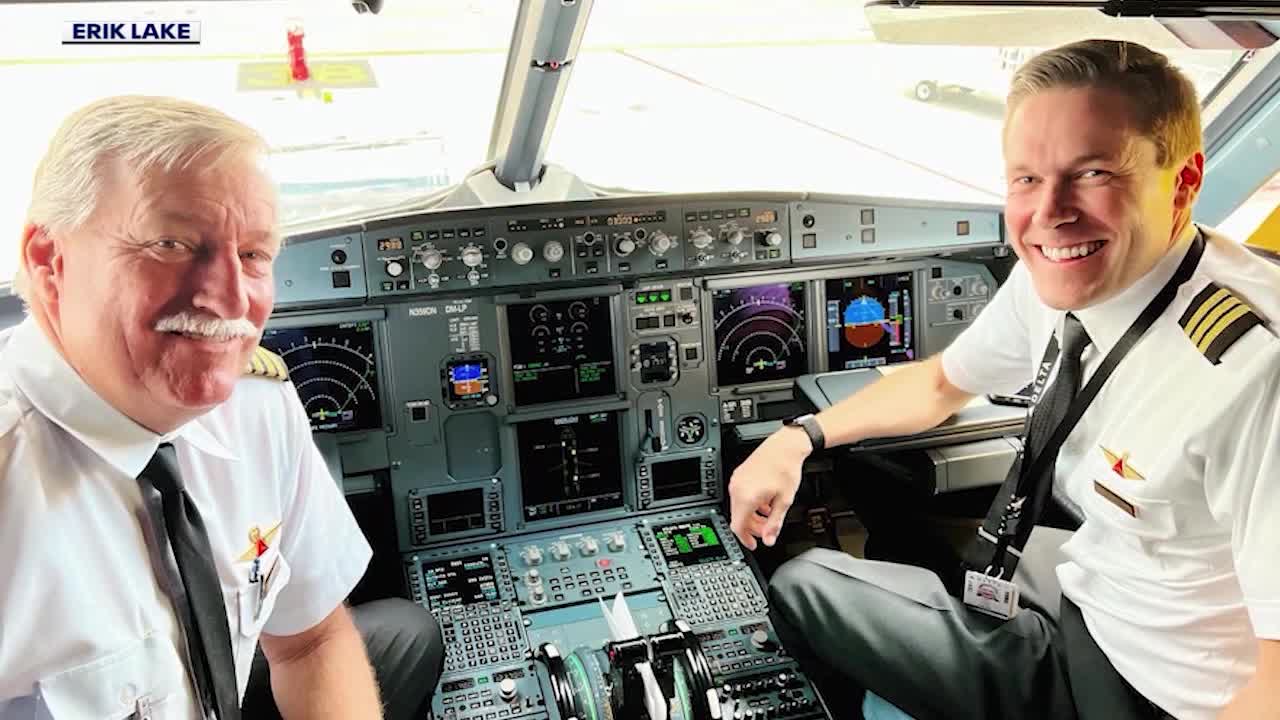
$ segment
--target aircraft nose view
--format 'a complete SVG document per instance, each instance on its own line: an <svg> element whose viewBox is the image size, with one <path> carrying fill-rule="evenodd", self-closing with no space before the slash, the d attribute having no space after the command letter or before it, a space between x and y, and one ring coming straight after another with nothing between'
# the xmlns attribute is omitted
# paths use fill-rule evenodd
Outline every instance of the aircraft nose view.
<svg viewBox="0 0 1280 720"><path fill-rule="evenodd" d="M1280 538L1280 9L1267 3L1016 0L73 0L0 3L0 87L11 100L0 142L0 286L0 576L0 720L319 718L410 720L1258 719L1280 717L1280 581L1272 554Z"/></svg>

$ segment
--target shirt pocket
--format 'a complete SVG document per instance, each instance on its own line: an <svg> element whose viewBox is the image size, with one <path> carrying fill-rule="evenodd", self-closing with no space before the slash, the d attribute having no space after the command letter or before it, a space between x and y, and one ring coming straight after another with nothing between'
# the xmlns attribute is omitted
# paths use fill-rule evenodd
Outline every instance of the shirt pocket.
<svg viewBox="0 0 1280 720"><path fill-rule="evenodd" d="M187 719L191 710L186 667L172 641L152 635L130 647L40 680L38 684L39 695L45 710L53 720L122 720L126 718L149 717L153 720ZM140 708L150 709L148 714L139 713Z"/></svg>
<svg viewBox="0 0 1280 720"><path fill-rule="evenodd" d="M1166 499L1147 497L1115 488L1113 484L1090 478L1085 507L1088 518L1100 522L1137 549L1146 550L1177 535L1177 523L1174 504Z"/></svg>
<svg viewBox="0 0 1280 720"><path fill-rule="evenodd" d="M275 547L259 558L261 562L256 581L249 581L250 574L246 574L244 584L237 587L232 597L228 598L228 608L229 622L236 651L237 680L242 697L247 686L248 678L263 627L270 617L280 593L290 580L291 570L285 558Z"/></svg>

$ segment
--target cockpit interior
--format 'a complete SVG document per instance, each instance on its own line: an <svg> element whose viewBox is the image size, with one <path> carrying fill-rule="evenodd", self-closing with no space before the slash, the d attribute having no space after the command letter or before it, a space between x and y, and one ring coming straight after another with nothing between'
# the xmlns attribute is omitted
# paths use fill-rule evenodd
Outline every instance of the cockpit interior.
<svg viewBox="0 0 1280 720"><path fill-rule="evenodd" d="M1017 261L1005 238L1000 128L1010 74L1038 49L1085 37L1131 38L1166 52L1194 81L1203 101L1208 165L1196 221L1225 230L1263 256L1280 252L1280 13L1267 4L1183 3L1175 10L1126 17L1124 3L696 0L631 3L585 0L253 2L34 3L0 7L0 84L13 97L47 98L7 123L0 149L10 179L0 214L16 239L39 142L69 110L95 97L126 92L179 95L218 106L261 130L270 142L287 245L275 264L276 306L260 344L281 357L310 417L314 440L376 553L351 602L402 596L432 611L443 628L447 661L431 705L435 720L556 720L648 717L632 664L649 659L665 678L672 717L705 720L808 720L833 714L768 617L768 579L779 563L814 545L863 556L874 521L849 496L851 477L893 479L893 502L914 504L921 522L945 536L969 537L1021 447L1027 395L981 397L929 433L869 441L813 455L777 545L746 551L729 528L726 486L737 464L789 417L826 408L878 378L939 353L981 313ZM79 16L198 18L202 42L187 47L65 46L31 31ZM645 644L604 646L612 630L601 608L622 594ZM0 315L7 325L23 317L17 298L4 297ZM0 274L12 275L13 251L0 258Z"/></svg>

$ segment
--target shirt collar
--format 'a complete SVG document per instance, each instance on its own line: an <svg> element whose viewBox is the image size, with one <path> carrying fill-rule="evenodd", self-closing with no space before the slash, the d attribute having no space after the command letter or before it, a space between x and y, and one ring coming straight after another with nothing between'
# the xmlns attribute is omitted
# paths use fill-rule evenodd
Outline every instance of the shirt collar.
<svg viewBox="0 0 1280 720"><path fill-rule="evenodd" d="M226 460L236 460L235 456L196 418L169 433L160 436L140 425L114 407L93 390L55 348L34 320L28 317L14 329L3 358L4 365L18 388L39 412L87 446L109 464L130 477L136 477L145 467L161 443L181 439L200 451Z"/></svg>
<svg viewBox="0 0 1280 720"><path fill-rule="evenodd" d="M1095 351L1105 356L1119 341L1123 335L1169 280L1173 277L1199 231L1196 226L1190 225L1188 230L1152 269L1133 284L1115 296L1098 304L1072 313L1079 318L1088 334Z"/></svg>

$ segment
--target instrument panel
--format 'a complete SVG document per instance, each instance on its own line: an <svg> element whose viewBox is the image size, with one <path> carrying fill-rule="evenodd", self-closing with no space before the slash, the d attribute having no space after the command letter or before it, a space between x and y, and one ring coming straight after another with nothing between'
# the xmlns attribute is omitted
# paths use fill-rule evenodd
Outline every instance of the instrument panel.
<svg viewBox="0 0 1280 720"><path fill-rule="evenodd" d="M742 194L604 199L542 206L456 210L419 214L291 238L277 265L277 309L261 342L284 359L317 436L337 452L342 477L375 477L395 512L395 539L412 597L440 619L447 647L445 672L432 704L436 720L636 716L634 702L622 713L621 697L639 695L625 658L652 657L655 671L671 679L673 712L691 720L829 718L815 688L778 642L763 586L718 509L725 490L724 433L733 424L775 418L793 397L795 378L813 373L910 362L940 351L981 312L997 285L988 267L959 253L1002 254L999 210L886 203L881 200ZM643 637L602 650L609 632L600 603L622 593Z"/></svg>
<svg viewBox="0 0 1280 720"><path fill-rule="evenodd" d="M936 257L968 247L999 249L998 212L989 208L867 207L863 199L800 201L783 196L748 194L594 200L549 206L456 210L381 220L358 228L291 238L277 265L283 301L261 342L284 358L316 432L335 437L344 474L376 473L387 479L402 553L482 537L499 537L721 500L723 492L722 434L729 425L772 418L772 404L790 399L795 378L811 373L910 362L944 348L988 302L996 282L984 264ZM916 247L917 257L880 257L859 232L876 229L876 244ZM854 244L836 232L843 222L860 239ZM367 288L359 303L350 298L351 287Z"/></svg>

